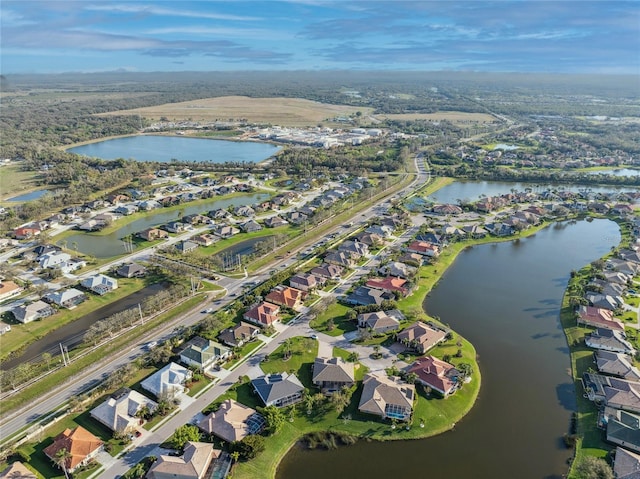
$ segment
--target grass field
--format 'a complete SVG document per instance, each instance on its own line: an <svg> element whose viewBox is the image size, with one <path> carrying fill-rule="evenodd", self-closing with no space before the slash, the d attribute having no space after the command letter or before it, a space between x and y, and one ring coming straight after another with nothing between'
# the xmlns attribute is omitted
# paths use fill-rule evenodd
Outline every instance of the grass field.
<svg viewBox="0 0 640 479"><path fill-rule="evenodd" d="M280 98L252 98L241 96L227 96L189 101L107 113L102 115L140 115L153 121L158 121L162 116L172 120L209 121L235 119L246 119L250 122L275 124L285 126L315 126L320 122L324 122L336 117L353 116L358 110L365 114L373 110L365 107L354 107L343 105L331 105L302 99Z"/></svg>
<svg viewBox="0 0 640 479"><path fill-rule="evenodd" d="M36 188L37 186L37 173L32 171L22 171L19 165L15 164L0 167L0 200L4 200L17 195L17 194L27 192Z"/></svg>

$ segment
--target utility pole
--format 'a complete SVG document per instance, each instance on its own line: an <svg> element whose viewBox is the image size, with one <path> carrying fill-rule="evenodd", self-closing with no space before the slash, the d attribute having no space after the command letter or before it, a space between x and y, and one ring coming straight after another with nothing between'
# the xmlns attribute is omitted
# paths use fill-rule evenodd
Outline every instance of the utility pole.
<svg viewBox="0 0 640 479"><path fill-rule="evenodd" d="M63 348L62 343L59 343L60 348L63 360L64 366L66 367L68 365L67 362L65 355L64 349Z"/></svg>
<svg viewBox="0 0 640 479"><path fill-rule="evenodd" d="M141 308L141 304L139 302L138 304L138 310L139 312L141 325L144 324L143 315L143 313Z"/></svg>

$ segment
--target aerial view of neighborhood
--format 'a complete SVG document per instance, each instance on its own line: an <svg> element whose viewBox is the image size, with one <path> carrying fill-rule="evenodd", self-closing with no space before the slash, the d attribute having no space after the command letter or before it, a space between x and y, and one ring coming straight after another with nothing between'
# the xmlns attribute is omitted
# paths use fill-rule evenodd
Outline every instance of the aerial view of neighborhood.
<svg viewBox="0 0 640 479"><path fill-rule="evenodd" d="M638 479L640 468L640 14L633 2L589 2L577 13L574 2L544 2L549 12L534 10L541 2L279 2L10 2L1 4L3 46L0 97L0 479L282 479L448 477L483 479ZM412 47L401 33L420 24ZM492 18L499 12L512 25L497 27ZM536 11L526 21L516 9Z"/></svg>

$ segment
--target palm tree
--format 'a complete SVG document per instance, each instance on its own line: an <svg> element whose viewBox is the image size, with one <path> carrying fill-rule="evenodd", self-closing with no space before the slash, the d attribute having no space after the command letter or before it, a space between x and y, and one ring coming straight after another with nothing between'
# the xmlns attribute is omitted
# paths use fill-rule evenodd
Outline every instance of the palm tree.
<svg viewBox="0 0 640 479"><path fill-rule="evenodd" d="M63 470L66 478L69 479L67 464L72 456L66 448L62 448L56 452L54 459L54 463Z"/></svg>

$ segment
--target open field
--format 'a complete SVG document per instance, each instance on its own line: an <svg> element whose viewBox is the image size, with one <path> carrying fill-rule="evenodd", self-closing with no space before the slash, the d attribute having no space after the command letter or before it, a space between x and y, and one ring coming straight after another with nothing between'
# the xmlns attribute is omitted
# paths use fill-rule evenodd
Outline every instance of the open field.
<svg viewBox="0 0 640 479"><path fill-rule="evenodd" d="M125 114L138 115L156 121L163 117L173 120L209 121L235 119L246 119L250 122L275 124L285 126L314 126L321 122L329 121L336 117L347 117L359 111L366 115L373 109L340 105L331 105L303 99L281 98L252 98L241 96L226 96L175 103L107 113L102 115L121 115Z"/></svg>
<svg viewBox="0 0 640 479"><path fill-rule="evenodd" d="M36 173L32 171L22 171L19 165L15 164L0 167L0 199L4 200L20 193L24 193L37 188Z"/></svg>
<svg viewBox="0 0 640 479"><path fill-rule="evenodd" d="M481 113L471 113L455 111L441 111L434 113L419 113L389 114L383 116L390 120L417 120L440 121L446 120L455 123L480 123L497 121L495 117L489 114Z"/></svg>

